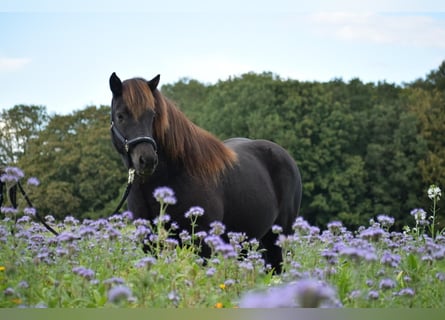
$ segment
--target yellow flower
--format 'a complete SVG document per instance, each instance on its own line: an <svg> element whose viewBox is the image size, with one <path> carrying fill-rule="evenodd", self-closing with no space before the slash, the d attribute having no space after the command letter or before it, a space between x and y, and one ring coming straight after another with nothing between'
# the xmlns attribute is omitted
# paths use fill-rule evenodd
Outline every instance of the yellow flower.
<svg viewBox="0 0 445 320"><path fill-rule="evenodd" d="M215 305L215 308L219 308L217 309L222 308L223 308L223 304L221 302L217 302Z"/></svg>
<svg viewBox="0 0 445 320"><path fill-rule="evenodd" d="M15 298L11 300L13 303L17 304L21 304L22 302L23 301L19 298Z"/></svg>
<svg viewBox="0 0 445 320"><path fill-rule="evenodd" d="M6 268L4 266L0 266L0 271L5 271Z"/></svg>
<svg viewBox="0 0 445 320"><path fill-rule="evenodd" d="M223 290L225 290L226 286L223 282L222 284L219 285L219 288Z"/></svg>

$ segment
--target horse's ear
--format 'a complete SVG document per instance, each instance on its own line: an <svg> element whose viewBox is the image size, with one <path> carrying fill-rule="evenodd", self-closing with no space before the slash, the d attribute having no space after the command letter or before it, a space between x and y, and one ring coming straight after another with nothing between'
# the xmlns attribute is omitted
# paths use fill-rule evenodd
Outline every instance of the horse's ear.
<svg viewBox="0 0 445 320"><path fill-rule="evenodd" d="M160 79L160 75L159 74L156 76L151 80L147 82L152 92L155 91L159 83Z"/></svg>
<svg viewBox="0 0 445 320"><path fill-rule="evenodd" d="M122 94L122 83L120 79L118 77L115 72L113 72L109 80L110 88L114 96L121 96Z"/></svg>

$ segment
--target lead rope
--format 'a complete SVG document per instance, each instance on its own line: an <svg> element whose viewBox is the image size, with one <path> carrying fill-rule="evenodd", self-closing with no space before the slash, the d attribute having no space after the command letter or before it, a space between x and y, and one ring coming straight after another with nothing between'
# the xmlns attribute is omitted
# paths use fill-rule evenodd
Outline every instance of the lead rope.
<svg viewBox="0 0 445 320"><path fill-rule="evenodd" d="M114 211L114 214L118 214L120 210L127 198L130 192L132 185L134 181L135 174L135 170L134 168L130 168L128 171L128 179L126 188L122 196L121 200L118 205Z"/></svg>
<svg viewBox="0 0 445 320"><path fill-rule="evenodd" d="M45 221L40 215L36 209L35 211L35 215L36 217L46 228L48 230L56 236L60 235L59 234L59 233L55 231L52 227L48 225ZM30 208L35 208L32 203L28 196L24 190L19 180L17 183L17 185L21 193L24 197L27 203ZM16 201L14 201L13 206L16 210L17 209L17 205Z"/></svg>
<svg viewBox="0 0 445 320"><path fill-rule="evenodd" d="M135 169L130 168L128 172L128 179L126 188L121 200L118 205L114 211L114 214L117 214L123 205L125 201L126 201L131 189L131 187L134 181ZM45 226L47 230L54 234L56 237L60 234L50 226L49 226L41 216L36 209L35 214L36 218ZM35 208L32 203L22 186L19 180L16 185L25 199L27 203L30 208ZM13 208L17 210L17 205L16 196L14 191L10 190L10 198ZM0 180L0 207L3 201L3 184Z"/></svg>

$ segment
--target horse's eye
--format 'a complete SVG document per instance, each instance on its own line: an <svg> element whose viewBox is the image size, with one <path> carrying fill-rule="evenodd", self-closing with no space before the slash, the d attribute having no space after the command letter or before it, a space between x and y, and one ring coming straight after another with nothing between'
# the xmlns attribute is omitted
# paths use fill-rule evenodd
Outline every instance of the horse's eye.
<svg viewBox="0 0 445 320"><path fill-rule="evenodd" d="M121 113L117 113L116 117L118 122L120 122L120 123L124 121L124 115Z"/></svg>

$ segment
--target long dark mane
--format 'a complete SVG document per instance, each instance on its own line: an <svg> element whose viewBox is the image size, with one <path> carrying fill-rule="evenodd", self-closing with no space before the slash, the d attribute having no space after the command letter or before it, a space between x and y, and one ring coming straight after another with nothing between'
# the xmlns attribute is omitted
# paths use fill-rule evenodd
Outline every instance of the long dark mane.
<svg viewBox="0 0 445 320"><path fill-rule="evenodd" d="M137 120L146 108L152 108L156 115L154 122L154 139L161 145L166 156L174 162L182 164L187 172L191 175L205 181L217 181L226 168L232 167L237 160L236 153L229 148L209 132L192 123L174 103L162 95L160 91L156 89L152 92L144 79L136 78L124 81L123 86L123 97L124 101Z"/></svg>

